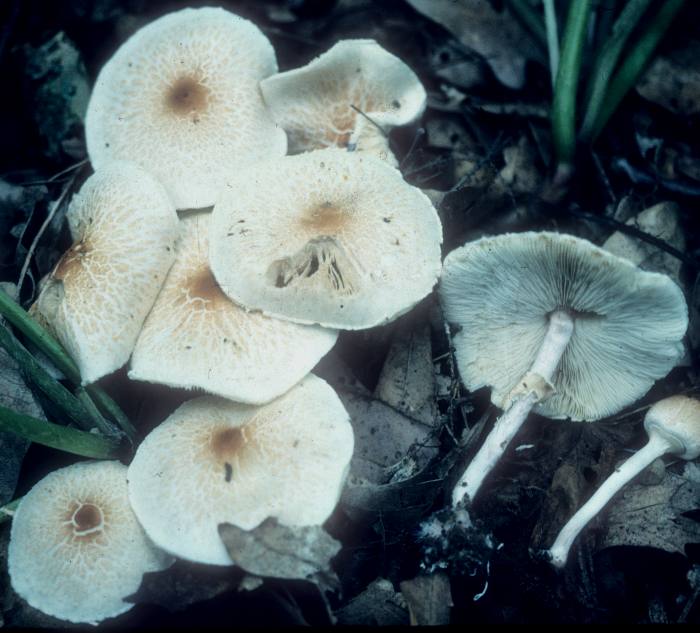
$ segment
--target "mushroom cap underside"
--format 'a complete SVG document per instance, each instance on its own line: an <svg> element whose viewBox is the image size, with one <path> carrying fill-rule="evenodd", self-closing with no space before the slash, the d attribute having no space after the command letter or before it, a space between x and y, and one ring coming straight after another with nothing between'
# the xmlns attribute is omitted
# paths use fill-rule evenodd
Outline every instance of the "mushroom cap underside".
<svg viewBox="0 0 700 633"><path fill-rule="evenodd" d="M492 402L501 407L511 391L530 368L546 333L550 313L565 309L574 319L574 332L566 348L554 378L555 395L537 405L535 411L549 417L569 417L575 420L594 420L612 414L641 397L656 380L666 375L683 354L682 338L689 324L687 307L681 290L668 276L639 270L632 264L585 241L566 234L530 232L483 238L452 251L445 259L439 292L446 320L460 328L453 338L460 375L469 390L492 386Z"/></svg>

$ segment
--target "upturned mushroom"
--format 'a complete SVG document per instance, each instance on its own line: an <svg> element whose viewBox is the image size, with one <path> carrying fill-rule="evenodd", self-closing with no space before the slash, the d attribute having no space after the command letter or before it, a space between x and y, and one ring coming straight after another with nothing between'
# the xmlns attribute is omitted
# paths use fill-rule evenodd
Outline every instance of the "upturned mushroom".
<svg viewBox="0 0 700 633"><path fill-rule="evenodd" d="M173 558L152 544L137 521L128 501L126 478L127 468L119 462L82 462L52 472L33 487L20 502L13 519L8 552L8 570L13 589L32 606L47 614L70 622L95 624L109 617L114 617L131 609L135 605L123 599L138 590L144 573L163 570L173 562Z"/></svg>
<svg viewBox="0 0 700 633"><path fill-rule="evenodd" d="M483 238L453 251L445 260L439 292L447 321L462 328L454 337L455 355L462 380L470 391L490 384L492 402L505 410L454 488L453 504L467 498L472 499L532 409L546 417L595 420L612 414L643 396L656 380L666 375L683 354L682 338L688 325L687 307L681 289L667 276L644 271L582 239L563 234L530 232Z"/></svg>
<svg viewBox="0 0 700 633"><path fill-rule="evenodd" d="M315 326L306 326L270 318L256 312L247 312L226 297L212 275L208 262L210 212L191 213L181 219L176 261L172 268L139 336L131 360L130 378L185 388L197 387L235 401L251 404L263 404L282 394L302 379L333 346L337 338L337 331Z"/></svg>
<svg viewBox="0 0 700 633"><path fill-rule="evenodd" d="M278 71L274 49L262 32L250 22L223 9L206 7L197 9L185 9L165 15L141 28L123 44L101 70L94 87L86 115L87 148L92 163L98 169L113 159L134 160L154 174L164 185L178 209L211 206L228 173L247 163L271 156L283 156L287 149L285 132L273 122L263 103L258 84L260 80Z"/></svg>
<svg viewBox="0 0 700 633"><path fill-rule="evenodd" d="M260 88L274 119L289 135L290 151L294 153L328 147L350 148L369 152L397 164L388 147L387 133L393 127L409 124L422 115L426 104L426 92L416 74L401 60L384 49L373 40L344 40L336 43L332 48L303 67L273 75L261 81Z"/></svg>
<svg viewBox="0 0 700 633"><path fill-rule="evenodd" d="M35 307L78 365L83 383L91 383L119 368L128 361L144 321L174 260L178 226L177 215L163 187L153 177L132 163L116 161L95 172L71 201L67 217L74 243L62 257L44 283Z"/></svg>
<svg viewBox="0 0 700 633"><path fill-rule="evenodd" d="M254 407L208 396L186 402L144 439L128 469L129 495L133 509L150 538L163 549L186 560L217 565L233 565L232 561L218 533L218 524L229 523L246 530L255 528L270 516L287 526L319 525L327 519L337 503L348 469L353 449L353 434L348 415L335 392L322 380L311 374L283 396L262 407Z"/></svg>
<svg viewBox="0 0 700 633"><path fill-rule="evenodd" d="M658 402L649 409L644 420L644 426L649 438L648 443L614 471L596 492L591 497L571 518L562 529L546 555L555 567L564 567L572 544L583 529L606 505L621 488L655 460L665 454L673 454L685 460L691 460L700 456L700 401L684 396L673 396Z"/></svg>
<svg viewBox="0 0 700 633"><path fill-rule="evenodd" d="M247 309L261 311L266 315L299 323L339 329L360 329L384 324L406 312L431 291L440 271L441 224L434 206L423 192L405 182L398 171L375 157L336 149L325 149L259 163L233 176L213 210L209 259L216 280L226 295Z"/></svg>

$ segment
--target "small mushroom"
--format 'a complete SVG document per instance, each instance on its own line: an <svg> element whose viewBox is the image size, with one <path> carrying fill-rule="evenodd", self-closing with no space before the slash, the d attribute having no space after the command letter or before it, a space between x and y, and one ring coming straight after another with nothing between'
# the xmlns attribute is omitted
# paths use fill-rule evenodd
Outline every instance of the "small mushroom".
<svg viewBox="0 0 700 633"><path fill-rule="evenodd" d="M210 213L194 213L182 218L176 260L138 338L131 361L130 378L186 388L198 387L217 395L248 404L263 404L282 394L302 379L333 346L337 338L337 331L315 326L300 325L267 317L257 312L248 312L234 303L224 294L211 273L208 263Z"/></svg>
<svg viewBox="0 0 700 633"><path fill-rule="evenodd" d="M129 494L133 509L147 533L155 543L170 553L187 560L217 565L233 565L232 560L218 534L218 524L229 523L246 530L255 528L270 516L287 526L319 525L327 519L337 503L348 469L353 449L353 434L348 415L335 392L320 378L310 375L284 395L263 407L254 407L208 396L186 402L144 439L128 469Z"/></svg>
<svg viewBox="0 0 700 633"><path fill-rule="evenodd" d="M688 325L688 311L681 289L667 276L644 271L584 240L563 234L533 232L484 238L454 250L445 260L439 292L447 321L462 327L454 337L455 355L462 380L470 391L491 384L493 402L505 411L454 488L452 500L455 504L467 496L472 499L532 409L547 417L595 420L612 414L641 397L657 379L666 375L683 354L682 338Z"/></svg>
<svg viewBox="0 0 700 633"><path fill-rule="evenodd" d="M360 329L384 324L406 312L431 291L440 271L441 224L435 209L425 194L405 182L398 171L380 160L362 153L351 153L338 149L325 149L259 163L235 175L213 209L209 261L216 280L227 295L242 306L281 319L339 329Z"/></svg>
<svg viewBox="0 0 700 633"><path fill-rule="evenodd" d="M397 164L388 147L387 133L393 127L408 124L420 117L426 106L426 92L416 74L401 60L385 50L373 40L344 40L336 43L332 48L303 67L274 75L261 81L260 88L274 119L289 135L290 151L294 153L328 147L345 147L370 152Z"/></svg>
<svg viewBox="0 0 700 633"><path fill-rule="evenodd" d="M167 273L174 261L178 226L177 214L161 184L135 164L116 161L93 173L70 203L67 217L74 243L62 257L44 283L35 307L79 366L83 384L91 383L119 368L128 361L144 321L159 292Z"/></svg>
<svg viewBox="0 0 700 633"><path fill-rule="evenodd" d="M561 530L554 543L547 553L551 563L557 567L564 567L572 544L582 530L605 506L622 487L658 458L667 453L673 454L685 460L691 460L700 456L700 401L684 396L672 396L657 403L650 408L644 419L644 426L649 436L649 442L614 471L593 495L571 518Z"/></svg>
<svg viewBox="0 0 700 633"><path fill-rule="evenodd" d="M228 173L248 163L270 156L283 156L287 149L285 132L275 125L264 105L258 83L262 79L278 71L275 53L269 41L254 24L221 8L185 9L165 15L140 29L123 44L101 70L95 84L86 114L87 153L96 169L115 159L134 160L154 174L164 185L178 209L211 206Z"/></svg>
<svg viewBox="0 0 700 633"><path fill-rule="evenodd" d="M35 485L20 502L12 522L8 554L8 570L13 589L32 606L47 614L70 622L95 624L109 617L114 617L131 609L135 604L123 600L138 590L144 573L164 570L174 560L151 543L136 519L128 500L126 477L127 468L120 463L100 461L79 463L52 472Z"/></svg>

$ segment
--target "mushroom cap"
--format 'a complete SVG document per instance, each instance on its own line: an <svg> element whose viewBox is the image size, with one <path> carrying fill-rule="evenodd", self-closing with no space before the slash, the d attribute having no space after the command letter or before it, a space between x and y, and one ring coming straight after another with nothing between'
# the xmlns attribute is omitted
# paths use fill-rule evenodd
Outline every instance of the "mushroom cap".
<svg viewBox="0 0 700 633"><path fill-rule="evenodd" d="M528 232L483 238L452 251L445 259L439 292L447 321L462 327L454 337L455 354L462 380L470 391L489 384L492 388L492 402L501 407L519 380L529 371L547 330L549 314L557 310L567 310L574 319L574 330L554 377L555 394L535 407L536 412L549 417L569 417L575 420L594 420L612 414L643 396L656 380L666 375L683 354L682 338L688 325L688 311L681 289L665 275L641 271L630 262L606 252L587 241L565 234Z"/></svg>
<svg viewBox="0 0 700 633"><path fill-rule="evenodd" d="M86 115L87 148L92 163L97 169L113 159L134 160L155 175L164 185L178 209L211 206L224 182L226 174L246 163L270 156L285 155L286 137L283 130L274 124L263 102L257 82L278 70L273 48L261 31L252 23L221 8L188 8L163 16L140 29L123 44L101 70L94 87Z"/></svg>
<svg viewBox="0 0 700 633"><path fill-rule="evenodd" d="M361 329L383 324L405 313L432 290L439 274L442 230L438 215L427 196L404 181L399 172L375 157L332 148L264 162L237 174L214 207L211 230L210 265L215 277L226 294L239 304L277 318L340 329Z"/></svg>
<svg viewBox="0 0 700 633"><path fill-rule="evenodd" d="M127 611L135 605L122 599L138 590L144 573L163 570L172 563L172 558L152 544L139 524L129 504L126 480L127 468L116 461L80 462L52 472L35 485L20 502L13 519L8 554L8 568L13 589L32 606L49 615L72 622L94 624Z"/></svg>
<svg viewBox="0 0 700 633"><path fill-rule="evenodd" d="M196 213L184 217L180 222L181 231L176 260L143 327L132 356L130 378L188 388L199 387L211 393L240 402L262 404L282 394L302 379L333 346L338 336L337 331L315 326L301 325L267 317L259 313L248 312L226 297L214 279L208 264L209 231L210 213Z"/></svg>
<svg viewBox="0 0 700 633"><path fill-rule="evenodd" d="M322 380L310 374L303 381L277 400L261 407L253 407L210 396L202 397L186 402L143 440L129 468L128 479L131 504L144 529L157 545L177 556L191 561L220 565L234 564L219 536L218 524L227 522L249 531L271 516L288 526L318 525L326 520L336 505L346 476L353 448L353 434L348 415L335 392Z"/></svg>
<svg viewBox="0 0 700 633"><path fill-rule="evenodd" d="M401 60L381 47L375 40L340 40L330 49L303 67L271 76L261 81L260 88L275 121L285 129L289 136L290 151L294 153L327 147L345 147L355 144L359 150L389 153L386 137L377 126L387 131L391 127L408 124L420 117L425 108L427 98L425 90L415 73Z"/></svg>
<svg viewBox="0 0 700 633"><path fill-rule="evenodd" d="M644 426L649 434L655 432L678 446L674 453L686 460L691 460L700 456L700 401L686 396L676 395L662 400L654 404L648 411L644 420Z"/></svg>
<svg viewBox="0 0 700 633"><path fill-rule="evenodd" d="M178 226L177 215L164 189L154 178L132 163L117 161L95 172L72 199L67 215L74 244L59 261L45 283L37 300L37 308L78 365L84 384L93 382L121 367L130 356L144 321L174 260Z"/></svg>

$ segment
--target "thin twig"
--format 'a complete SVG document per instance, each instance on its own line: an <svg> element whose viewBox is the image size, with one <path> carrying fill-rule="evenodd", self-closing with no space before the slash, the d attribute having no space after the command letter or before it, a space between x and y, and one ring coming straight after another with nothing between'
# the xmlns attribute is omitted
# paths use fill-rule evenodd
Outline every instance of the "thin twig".
<svg viewBox="0 0 700 633"><path fill-rule="evenodd" d="M53 203L45 220L33 240L29 248L22 267L17 283L17 296L19 297L21 293L23 282L38 244L41 238L61 206L76 180L79 173L75 173L63 188L57 200Z"/></svg>
<svg viewBox="0 0 700 633"><path fill-rule="evenodd" d="M569 212L572 216L580 218L585 220L609 225L619 231L648 243L680 260L694 269L698 269L699 263L697 259L675 248L666 242L631 225L626 224L607 216L598 215L572 210L570 208Z"/></svg>

